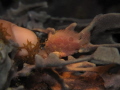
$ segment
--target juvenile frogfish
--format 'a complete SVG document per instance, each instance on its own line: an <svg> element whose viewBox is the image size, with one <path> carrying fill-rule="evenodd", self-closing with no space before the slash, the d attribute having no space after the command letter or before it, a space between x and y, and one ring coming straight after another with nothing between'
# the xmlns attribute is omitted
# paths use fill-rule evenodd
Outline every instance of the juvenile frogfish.
<svg viewBox="0 0 120 90"><path fill-rule="evenodd" d="M74 31L74 27L75 28L77 24L75 23L70 24L67 28L66 28L63 30L57 30L54 34L50 33L49 32L48 38L47 42L46 40L45 48L48 53L53 52L59 52L61 57L63 57L71 55L75 53L82 47L88 43L89 43L88 39L90 35L89 34L89 33L82 32L78 33Z"/></svg>

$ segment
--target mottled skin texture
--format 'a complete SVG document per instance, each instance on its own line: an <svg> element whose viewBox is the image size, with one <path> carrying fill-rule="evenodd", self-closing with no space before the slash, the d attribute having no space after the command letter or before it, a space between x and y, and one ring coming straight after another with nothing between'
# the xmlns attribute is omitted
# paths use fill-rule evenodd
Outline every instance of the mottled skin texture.
<svg viewBox="0 0 120 90"><path fill-rule="evenodd" d="M50 34L47 42L46 43L46 48L48 52L56 52L54 51L61 52L59 53L63 56L67 56L70 55L74 53L78 50L79 50L80 46L80 43L79 38L77 34L78 33L76 33L72 31L60 30L58 31L54 34Z"/></svg>

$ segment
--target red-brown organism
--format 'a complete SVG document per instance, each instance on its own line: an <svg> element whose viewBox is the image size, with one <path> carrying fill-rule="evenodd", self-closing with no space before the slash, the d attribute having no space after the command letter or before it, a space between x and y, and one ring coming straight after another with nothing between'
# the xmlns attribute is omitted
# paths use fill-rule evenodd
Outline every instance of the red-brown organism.
<svg viewBox="0 0 120 90"><path fill-rule="evenodd" d="M88 32L85 33L85 31L83 32L78 33L74 31L74 27L75 28L77 24L76 23L72 23L72 24L68 26L68 27L63 30L57 30L54 34L50 33L49 32L48 40L46 42L45 47L48 53L53 52L58 52L61 54L59 55L63 57L66 56L71 55L75 53L82 47L83 47L89 43L89 41L90 33Z"/></svg>

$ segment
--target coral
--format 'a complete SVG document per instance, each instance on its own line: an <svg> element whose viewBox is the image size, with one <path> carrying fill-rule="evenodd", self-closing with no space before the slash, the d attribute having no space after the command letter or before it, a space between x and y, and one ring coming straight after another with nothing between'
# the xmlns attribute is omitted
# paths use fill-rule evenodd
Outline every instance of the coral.
<svg viewBox="0 0 120 90"><path fill-rule="evenodd" d="M1 38L0 47L0 56L1 54L0 63L0 70L1 68L0 74L2 82L0 82L0 86L1 86L6 89L9 85L5 83L8 81L8 83L12 80L16 78L23 77L28 77L32 74L35 74L33 75L36 79L35 75L36 76L41 78L41 76L37 76L36 72L42 72L42 74L46 73L47 74L43 75L44 77L48 75L53 78L60 84L59 88L63 90L68 90L73 88L82 88L82 85L86 86L83 86L83 90L90 89L96 89L100 88L98 86L100 85L101 88L104 88L103 83L103 81L99 75L104 75L110 68L115 66L115 64L120 64L119 58L119 52L120 44L119 43L113 44L102 44L96 45L91 43L91 37L90 37L97 24L96 22L101 19L104 15L97 15L90 24L81 31L78 33L74 31L74 29L77 24L73 23L63 30L54 31L56 30L54 29L49 28L45 30L37 30L43 33L48 34L48 39L45 43L45 46L43 46L41 51L40 44L40 42L36 42L38 43L36 44L32 43L33 38L31 42L28 38L24 37L26 39L25 43L21 43L24 46L18 47L23 50L24 49L26 50L28 54L26 56L22 56L19 61L21 64L21 61L23 66L21 66L18 70L19 66L14 62L15 63L13 64L17 66L12 69L17 69L14 75L12 73L12 78L9 73L10 72L12 68L13 63L10 62L14 60L14 61L18 60L13 56L17 53L14 51L16 47L14 41L13 42L8 40L9 44L5 44ZM107 87L112 84L116 82L117 78L113 78L112 81L113 83L106 83L106 87ZM94 81L97 82L98 78L99 79L99 83L95 83L95 87L91 87L90 82ZM63 74L65 73L63 72L71 72L65 76L70 76L70 80L66 79ZM71 56L69 55L73 55L76 51L79 57L77 58ZM87 72L83 75L79 76L80 74L79 70L80 71ZM81 80L81 87L78 86L76 87L73 85L77 85L80 81ZM31 86L38 89L40 84L36 85ZM90 87L86 88L87 81L90 81L88 85ZM17 36L21 34L17 32L15 34L17 39ZM36 78L37 83L43 80L43 79L38 80L38 82ZM22 29L23 31L26 29L21 28L20 29L20 33ZM46 53L46 56L42 55L43 52ZM65 56L69 57L67 58L61 58ZM104 64L99 66L97 64ZM78 83L75 82L76 78ZM28 35L24 34L26 35L24 36L30 36ZM106 63L110 65L105 65ZM91 77L92 73L94 75ZM39 40L34 39L37 41L39 41ZM5 62L7 62L8 61L7 65ZM96 73L98 74L94 73L93 72L98 72ZM118 88L118 85L115 87ZM18 38L19 42L20 38ZM19 58L17 55L15 56ZM30 83L29 81L28 79L28 83ZM23 83L21 84L25 86Z"/></svg>
<svg viewBox="0 0 120 90"><path fill-rule="evenodd" d="M1 18L5 20L11 21L15 23L20 26L23 26L29 29L38 28L43 28L43 24L46 20L46 19L50 17L50 15L46 15L48 14L44 11L42 11L41 13L41 8L47 8L48 6L46 1L40 1L36 2L36 0L32 2L34 3L25 3L21 1L18 2L18 6L17 8L13 8L15 4L15 7L17 2L13 4L11 8L7 10L6 11L1 17L0 15L0 19ZM39 8L40 10L39 10L40 12L38 13L35 12L36 8ZM38 22L39 20L40 22L41 23L36 22L36 18ZM26 1L24 2L28 2L30 1Z"/></svg>
<svg viewBox="0 0 120 90"><path fill-rule="evenodd" d="M1 39L0 41L0 81L1 79L0 86L0 90L6 90L6 89L9 85L14 73L15 68L13 64L15 62L9 57L9 53L11 52L11 56L15 57L13 56L14 54L14 52L15 54L17 49L15 49L16 45L16 44L11 41L8 42L10 43L5 44Z"/></svg>

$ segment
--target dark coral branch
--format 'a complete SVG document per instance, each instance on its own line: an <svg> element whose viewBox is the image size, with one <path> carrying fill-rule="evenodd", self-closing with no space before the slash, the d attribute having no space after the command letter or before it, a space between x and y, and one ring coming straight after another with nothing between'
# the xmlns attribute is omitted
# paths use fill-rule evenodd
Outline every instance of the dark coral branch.
<svg viewBox="0 0 120 90"><path fill-rule="evenodd" d="M62 59L58 59L60 58L55 54L54 53L50 53L47 59L43 59L40 55L36 55L35 58L37 67L55 67L62 66L66 65L80 62L92 60L91 59L94 57L90 55L90 56L85 57L73 60L70 60L66 61Z"/></svg>
<svg viewBox="0 0 120 90"><path fill-rule="evenodd" d="M10 43L5 44L4 41L0 40L0 81L1 79L0 86L0 90L5 90L9 85L11 80L14 73L14 68L13 70L14 66L13 64L14 62L10 57L8 54L10 53L14 55L12 55L13 58L15 54L13 53L16 52L17 49L13 47L17 45L16 44L10 41L8 42Z"/></svg>
<svg viewBox="0 0 120 90"><path fill-rule="evenodd" d="M14 15L17 15L25 10L29 10L28 9L40 6L43 7L47 7L47 3L45 2L36 3L32 4L25 5L20 2L19 1L19 5L17 9L11 9L11 13Z"/></svg>

